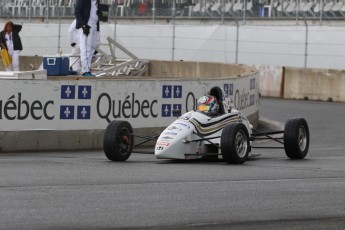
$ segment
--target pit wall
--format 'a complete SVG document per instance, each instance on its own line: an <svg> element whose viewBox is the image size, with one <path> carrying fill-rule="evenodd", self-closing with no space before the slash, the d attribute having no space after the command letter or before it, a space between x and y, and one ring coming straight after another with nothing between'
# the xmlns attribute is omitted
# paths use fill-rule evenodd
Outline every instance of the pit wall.
<svg viewBox="0 0 345 230"><path fill-rule="evenodd" d="M216 63L151 61L146 76L138 77L117 77L87 78L76 76L47 77L47 79L0 79L0 148L2 152L15 151L97 149L102 148L104 131L111 120L127 120L133 127L136 134L156 135L176 119L172 114L172 109L179 108L182 113L195 109L197 99L202 96L214 86L221 86L231 99L236 107L242 111L250 120L253 125L258 124L259 112L259 84L257 71L251 67ZM21 66L27 66L37 58L21 59ZM149 145L153 145L152 141Z"/></svg>
<svg viewBox="0 0 345 230"><path fill-rule="evenodd" d="M285 67L265 66L255 66L259 70L260 80L260 92L261 96L276 97L290 99L303 99L329 101L345 102L345 79L345 70L339 70L311 69Z"/></svg>

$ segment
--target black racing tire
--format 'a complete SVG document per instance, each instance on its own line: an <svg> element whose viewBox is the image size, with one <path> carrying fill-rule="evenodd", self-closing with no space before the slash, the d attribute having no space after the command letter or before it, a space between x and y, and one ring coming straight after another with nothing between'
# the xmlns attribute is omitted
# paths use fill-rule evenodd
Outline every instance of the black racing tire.
<svg viewBox="0 0 345 230"><path fill-rule="evenodd" d="M126 161L130 156L132 152L133 148L134 139L133 134L132 136L133 131L132 127L129 122L125 121L113 121L108 124L105 132L103 140L103 149L106 156L109 160L114 161Z"/></svg>
<svg viewBox="0 0 345 230"><path fill-rule="evenodd" d="M304 118L292 118L287 121L285 125L284 132L284 146L285 152L288 158L293 159L301 159L305 158L308 152L309 148L309 142L310 140L308 124Z"/></svg>
<svg viewBox="0 0 345 230"><path fill-rule="evenodd" d="M229 164L243 164L247 160L250 149L249 135L246 126L242 123L233 123L228 125L223 129L221 137L221 144L220 142L222 156L224 161Z"/></svg>

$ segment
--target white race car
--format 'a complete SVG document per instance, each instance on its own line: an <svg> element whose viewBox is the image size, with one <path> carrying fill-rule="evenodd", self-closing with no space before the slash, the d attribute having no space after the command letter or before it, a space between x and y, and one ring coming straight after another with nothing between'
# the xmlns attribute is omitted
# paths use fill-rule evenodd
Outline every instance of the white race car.
<svg viewBox="0 0 345 230"><path fill-rule="evenodd" d="M152 140L156 140L154 155L160 159L183 159L218 158L220 155L224 161L230 164L241 164L245 162L250 155L255 140L270 139L275 141L283 145L283 147L260 147L263 148L284 148L287 156L292 159L302 159L306 157L309 147L309 130L307 122L304 118L297 118L289 119L286 123L283 131L267 132L263 133L255 130L246 117L239 111L231 107L229 102L224 96L222 89L218 87L213 87L209 93L218 99L220 113L216 116L198 111L191 111L184 114L178 118L170 125L158 136L151 137L145 136L135 135L129 122L125 121L114 121L110 122L106 129L103 142L105 156L112 161L126 161L131 155L133 148ZM146 140L134 146L134 137L142 138ZM275 137L281 133L282 137Z"/></svg>

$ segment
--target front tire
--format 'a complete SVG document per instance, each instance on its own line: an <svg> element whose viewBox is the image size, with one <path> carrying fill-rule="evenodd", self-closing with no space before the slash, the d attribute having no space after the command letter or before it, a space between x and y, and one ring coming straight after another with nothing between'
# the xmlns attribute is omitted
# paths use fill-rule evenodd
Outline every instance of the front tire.
<svg viewBox="0 0 345 230"><path fill-rule="evenodd" d="M234 123L225 127L222 132L221 139L221 151L223 159L226 163L231 164L242 164L247 160L250 148L249 137L248 132L246 126L242 123Z"/></svg>
<svg viewBox="0 0 345 230"><path fill-rule="evenodd" d="M291 159L301 159L305 158L308 152L309 146L309 141L310 139L309 134L309 130L308 125L305 119L301 118L294 118L288 120L285 125L284 132L284 147L286 155Z"/></svg>
<svg viewBox="0 0 345 230"><path fill-rule="evenodd" d="M126 161L130 156L132 152L134 140L133 135L132 136L133 131L132 127L129 122L125 121L113 121L108 124L105 132L103 140L103 146L104 152L107 158L112 161Z"/></svg>

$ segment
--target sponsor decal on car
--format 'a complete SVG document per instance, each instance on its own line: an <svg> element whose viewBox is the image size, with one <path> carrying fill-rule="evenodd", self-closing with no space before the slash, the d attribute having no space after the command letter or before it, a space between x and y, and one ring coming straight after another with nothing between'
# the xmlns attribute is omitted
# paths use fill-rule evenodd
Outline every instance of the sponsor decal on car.
<svg viewBox="0 0 345 230"><path fill-rule="evenodd" d="M170 142L166 141L158 141L156 144L156 146L161 146L168 147L170 144Z"/></svg>
<svg viewBox="0 0 345 230"><path fill-rule="evenodd" d="M170 125L167 129L167 130L171 130L182 131L182 129L177 127L173 125L171 127Z"/></svg>
<svg viewBox="0 0 345 230"><path fill-rule="evenodd" d="M165 148L161 146L159 146L155 148L157 149L155 150L163 150Z"/></svg>
<svg viewBox="0 0 345 230"><path fill-rule="evenodd" d="M169 136L162 136L160 137L159 138L159 139L168 140L173 140L173 137Z"/></svg>
<svg viewBox="0 0 345 230"><path fill-rule="evenodd" d="M184 122L180 121L182 122L174 122L174 125L178 125L184 127L188 129L190 129L190 125L188 123Z"/></svg>
<svg viewBox="0 0 345 230"><path fill-rule="evenodd" d="M175 136L179 134L177 132L173 132L169 131L170 132L164 132L163 135L170 135Z"/></svg>

